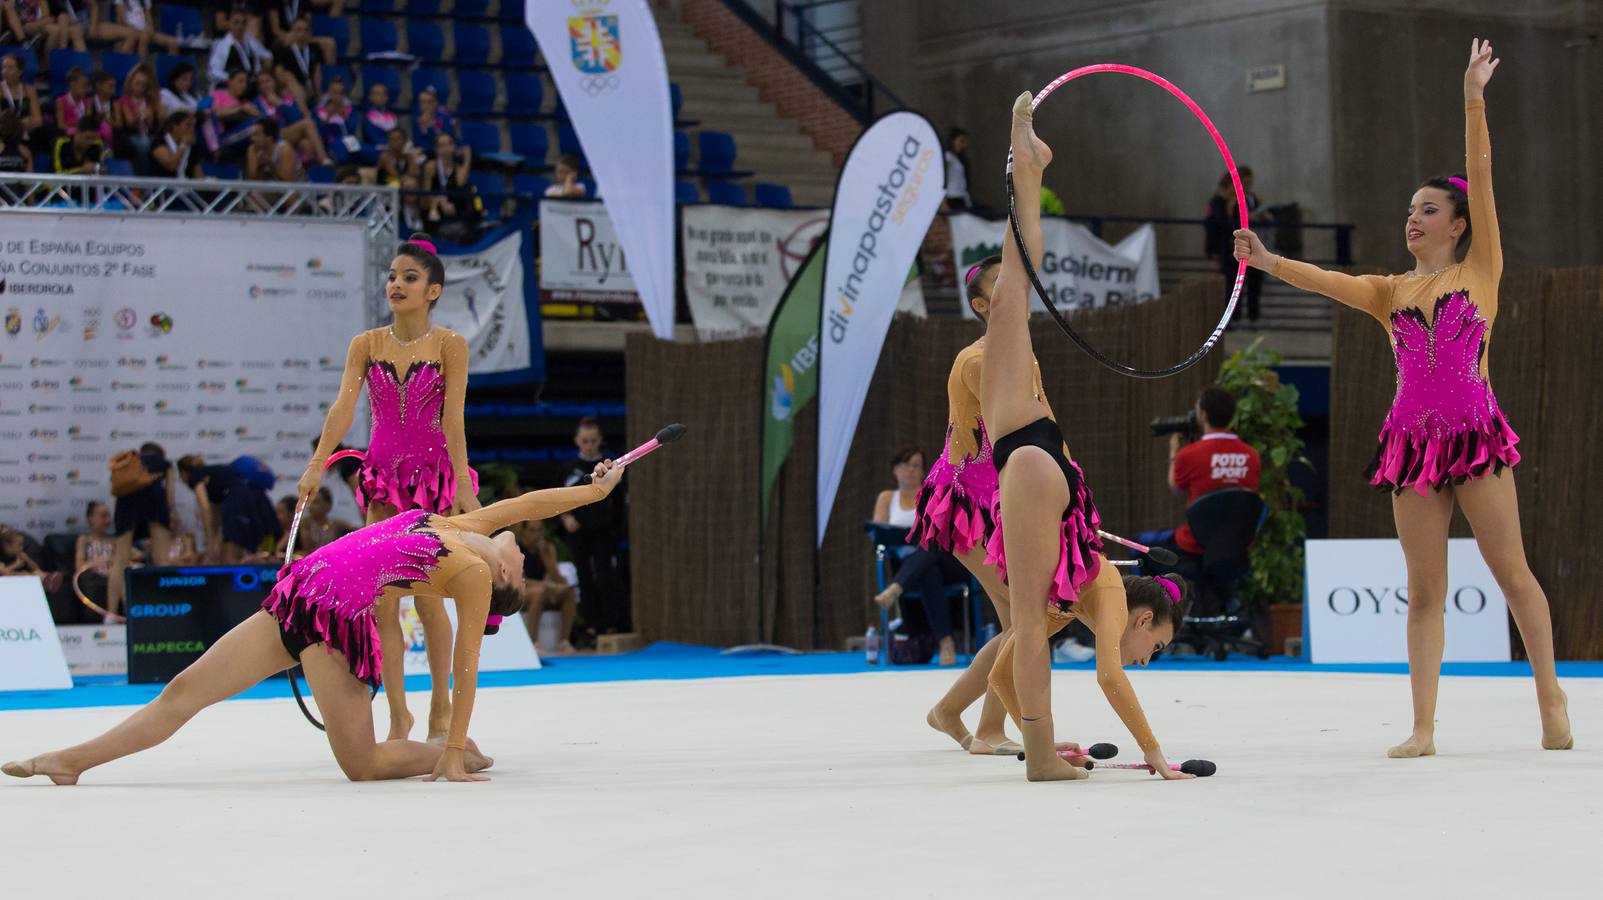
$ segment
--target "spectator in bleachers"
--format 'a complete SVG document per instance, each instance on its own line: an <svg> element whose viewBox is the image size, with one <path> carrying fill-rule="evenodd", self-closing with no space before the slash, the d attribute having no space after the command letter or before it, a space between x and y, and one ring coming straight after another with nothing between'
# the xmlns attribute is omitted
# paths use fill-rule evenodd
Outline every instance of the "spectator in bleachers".
<svg viewBox="0 0 1603 900"><path fill-rule="evenodd" d="M32 133L43 126L43 117L36 87L24 81L24 65L21 55L9 54L0 58L0 111L11 111L18 119L23 132L22 138L25 142L32 137Z"/></svg>
<svg viewBox="0 0 1603 900"><path fill-rule="evenodd" d="M298 541L300 545L299 552L308 553L360 528L358 524L332 518L333 497L328 487L320 486L317 492L308 503L302 521Z"/></svg>
<svg viewBox="0 0 1603 900"><path fill-rule="evenodd" d="M152 161L151 174L156 177L175 178L197 178L200 162L192 152L195 140L195 113L180 109L171 113L167 118L159 141L154 145L151 156Z"/></svg>
<svg viewBox="0 0 1603 900"><path fill-rule="evenodd" d="M426 230L428 222L428 211L420 178L414 174L402 177L400 185L401 195L401 213L404 230L409 232Z"/></svg>
<svg viewBox="0 0 1603 900"><path fill-rule="evenodd" d="M80 117L91 109L91 102L89 94L90 84L88 76L77 66L68 71L66 78L68 91L57 97L55 103L55 123L58 131L70 136L76 133Z"/></svg>
<svg viewBox="0 0 1603 900"><path fill-rule="evenodd" d="M417 111L413 118L411 140L417 148L433 148L440 133L450 134L455 139L460 137L451 114L443 108L436 92L432 86L426 86L416 97Z"/></svg>
<svg viewBox="0 0 1603 900"><path fill-rule="evenodd" d="M574 154L564 154L559 157L556 167L553 183L548 186L545 192L545 197L584 199L587 195L586 186L579 179L581 160Z"/></svg>
<svg viewBox="0 0 1603 900"><path fill-rule="evenodd" d="M136 34L133 52L143 57L148 55L152 43L168 54L177 53L181 43L177 37L163 33L157 27L151 0L113 0L112 5L118 24L129 29Z"/></svg>
<svg viewBox="0 0 1603 900"><path fill-rule="evenodd" d="M32 172L33 154L23 138L24 133L21 121L12 110L2 110L0 114L0 172Z"/></svg>
<svg viewBox="0 0 1603 900"><path fill-rule="evenodd" d="M904 622L918 633L928 633L939 645L939 665L948 666L956 663L955 644L952 636L951 603L945 592L946 585L961 583L969 578L967 570L951 554L936 550L914 549L899 559L892 582L873 599L878 604L887 608L898 601L905 590L919 593L917 608L905 603L902 608ZM912 527L916 513L917 497L924 478L924 454L915 447L906 447L892 459L892 470L898 487L883 491L877 496L872 516L872 522L898 527Z"/></svg>
<svg viewBox="0 0 1603 900"><path fill-rule="evenodd" d="M256 121L247 151L244 171L246 180L263 181L296 182L306 181L305 171L296 152L282 136L278 123L273 118L263 117Z"/></svg>
<svg viewBox="0 0 1603 900"><path fill-rule="evenodd" d="M175 112L181 110L193 113L197 111L201 99L194 92L196 69L190 62L180 62L174 66L169 73L166 86L161 91L160 98L164 116L170 116Z"/></svg>
<svg viewBox="0 0 1603 900"><path fill-rule="evenodd" d="M565 542L578 572L580 601L589 637L629 630L630 613L627 590L619 564L619 550L623 534L626 500L618 489L605 500L562 514L560 518ZM602 432L596 419L588 416L580 419L573 440L580 453L565 478L565 486L575 486L604 456Z"/></svg>
<svg viewBox="0 0 1603 900"><path fill-rule="evenodd" d="M42 577L46 574L42 569L28 554L25 549L25 538L22 532L8 526L0 526L0 576L34 575Z"/></svg>
<svg viewBox="0 0 1603 900"><path fill-rule="evenodd" d="M101 6L98 0L59 0L63 12L71 16L74 23L89 40L114 44L114 51L121 53L143 53L142 43L149 43L144 31L115 20L107 21L101 17Z"/></svg>
<svg viewBox="0 0 1603 900"><path fill-rule="evenodd" d="M363 146L362 155L364 165L375 165L380 150L387 142L387 134L399 125L399 117L387 107L390 101L388 85L377 82L368 88L367 101L359 114L357 136Z"/></svg>
<svg viewBox="0 0 1603 900"><path fill-rule="evenodd" d="M312 54L309 62L314 65L319 61L329 64L337 62L337 47L333 38L313 35L311 27L311 11L303 0L279 0L270 11L269 20L273 46L276 52L290 46L315 47L317 51ZM319 82L313 80L306 82L309 88ZM301 33L297 35L297 26Z"/></svg>
<svg viewBox="0 0 1603 900"><path fill-rule="evenodd" d="M71 136L63 135L57 139L54 150L52 170L58 174L74 174L95 175L100 173L102 160L105 154L105 145L100 133L101 120L98 113L91 111L85 113L78 121L78 128Z"/></svg>
<svg viewBox="0 0 1603 900"><path fill-rule="evenodd" d="M226 13L226 27L218 29L223 34L212 45L208 70L213 88L221 87L230 79L233 71L242 69L249 79L272 61L272 55L258 38L248 33L248 17L245 12L236 9ZM220 22L223 14L219 13Z"/></svg>
<svg viewBox="0 0 1603 900"><path fill-rule="evenodd" d="M130 70L125 80L123 94L115 103L114 126L117 142L114 146L118 155L132 160L136 174L142 176L150 174L150 157L160 123L161 99L154 71L148 64L140 63Z"/></svg>
<svg viewBox="0 0 1603 900"><path fill-rule="evenodd" d="M286 35L286 39L278 45L274 52L274 71L278 78L280 88L303 102L309 102L321 81L321 69L325 55L331 63L333 58L332 44L321 54L313 48L309 16L303 15L293 21Z"/></svg>
<svg viewBox="0 0 1603 900"><path fill-rule="evenodd" d="M280 92L278 81L273 72L263 69L256 77L257 94L254 102L263 117L276 121L284 139L296 150L302 160L318 165L328 163L328 158L316 121L301 100L291 94Z"/></svg>
<svg viewBox="0 0 1603 900"><path fill-rule="evenodd" d="M242 33L260 44L264 39L263 9L267 0L214 0L213 18L215 31L219 34L233 30L233 20L236 15L243 17Z"/></svg>
<svg viewBox="0 0 1603 900"><path fill-rule="evenodd" d="M428 215L432 230L437 230L450 239L460 242L462 235L476 224L482 207L469 180L472 162L471 148L465 146L458 148L450 134L441 133L437 138L434 153L425 164L423 189L429 194Z"/></svg>
<svg viewBox="0 0 1603 900"><path fill-rule="evenodd" d="M316 112L325 145L335 160L340 164L359 163L362 149L357 130L358 114L349 101L345 81L340 75L334 75L330 80L327 91L317 107Z"/></svg>
<svg viewBox="0 0 1603 900"><path fill-rule="evenodd" d="M247 98L249 76L243 69L236 69L230 75L223 87L213 90L210 95L212 106L206 122L205 136L207 147L213 156L226 160L236 160L243 156L252 136L253 127L259 117L259 111Z"/></svg>
<svg viewBox="0 0 1603 900"><path fill-rule="evenodd" d="M573 653L574 648L571 642L572 631L577 617L577 602L573 588L561 574L555 547L548 537L545 521L526 521L515 524L511 529L524 555L524 595L526 600L523 615L531 640L539 642L539 621L545 611L559 611L561 618L557 653Z"/></svg>
<svg viewBox="0 0 1603 900"><path fill-rule="evenodd" d="M377 161L377 170L376 181L380 184L400 187L403 178L410 176L415 179L420 162L407 140L403 129L395 128L389 132L387 142Z"/></svg>
<svg viewBox="0 0 1603 900"><path fill-rule="evenodd" d="M1210 199L1204 221L1205 235L1205 254L1215 261L1225 279L1226 298L1233 290L1238 264L1233 252L1233 231L1239 224L1239 209L1235 199L1234 184L1228 172L1220 178L1214 195ZM1232 326L1240 322L1244 307L1249 327L1255 327L1259 317L1263 271L1249 266L1243 288L1243 295L1232 319ZM1253 172L1249 166L1239 166L1238 171L1247 203L1249 224L1257 225L1270 221L1274 217L1266 210L1260 210L1260 202L1253 190Z"/></svg>
<svg viewBox="0 0 1603 900"><path fill-rule="evenodd" d="M89 564L95 564L95 568L84 573L79 580L79 587L88 597L104 606L108 585L107 576L115 551L115 539L111 531L112 521L111 510L105 503L91 500L86 509L87 532L79 535L75 541L73 574Z"/></svg>
<svg viewBox="0 0 1603 900"><path fill-rule="evenodd" d="M64 11L52 12L46 0L15 0L17 23L21 28L26 40L43 38L39 51L41 70L48 70L50 50L69 48L81 52L86 52L85 36L75 17Z"/></svg>
<svg viewBox="0 0 1603 900"><path fill-rule="evenodd" d="M968 143L968 136L965 129L953 126L950 130L944 157L946 190L945 195L946 207L950 210L966 210L972 205L968 189L968 162L966 154Z"/></svg>
<svg viewBox="0 0 1603 900"><path fill-rule="evenodd" d="M117 88L115 78L112 74L103 70L97 70L91 79L92 87L88 103L90 108L98 114L101 122L100 130L102 139L108 146L112 146L114 138L114 126L116 111Z"/></svg>

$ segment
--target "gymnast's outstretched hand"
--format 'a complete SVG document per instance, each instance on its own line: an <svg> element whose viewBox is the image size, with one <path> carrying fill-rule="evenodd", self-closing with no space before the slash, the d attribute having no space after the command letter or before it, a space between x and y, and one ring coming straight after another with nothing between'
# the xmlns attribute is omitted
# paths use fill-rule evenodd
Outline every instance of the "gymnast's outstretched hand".
<svg viewBox="0 0 1603 900"><path fill-rule="evenodd" d="M1156 748L1144 753L1144 761L1152 768L1153 772L1166 780L1186 780L1194 778L1195 776L1171 769L1161 750Z"/></svg>
<svg viewBox="0 0 1603 900"><path fill-rule="evenodd" d="M451 516L474 511L480 509L482 505L473 491L473 486L470 478L463 478L458 481L452 504Z"/></svg>
<svg viewBox="0 0 1603 900"><path fill-rule="evenodd" d="M1233 255L1238 260L1246 260L1251 267L1266 271L1273 268L1276 260L1274 255L1269 253L1255 232L1248 229L1238 229L1233 232Z"/></svg>

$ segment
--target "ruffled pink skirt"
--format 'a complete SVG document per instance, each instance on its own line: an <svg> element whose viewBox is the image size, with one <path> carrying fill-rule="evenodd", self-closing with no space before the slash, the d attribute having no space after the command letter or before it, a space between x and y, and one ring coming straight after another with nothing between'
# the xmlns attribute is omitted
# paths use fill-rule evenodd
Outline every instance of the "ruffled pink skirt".
<svg viewBox="0 0 1603 900"><path fill-rule="evenodd" d="M1073 474L1069 479L1070 500L1062 514L1060 532L1060 554L1047 602L1061 610L1077 600L1082 590L1096 579L1102 563L1103 543L1099 534L1100 518L1091 492L1077 463L1070 460L1068 465ZM996 525L987 544L986 564L995 565L1003 582L1007 584L1007 567L1004 536L1004 522L999 495L991 513Z"/></svg>
<svg viewBox="0 0 1603 900"><path fill-rule="evenodd" d="M996 526L993 512L998 490L998 477L992 461L990 442L981 423L979 427L980 451L976 457L963 459L956 467L949 462L951 427L949 425L946 445L928 473L918 496L914 522L908 540L926 549L936 549L960 556L965 555L977 545L984 546L989 540Z"/></svg>
<svg viewBox="0 0 1603 900"><path fill-rule="evenodd" d="M374 501L387 504L399 511L418 509L441 515L450 515L455 498L456 484L454 473L448 454L443 448L375 458L371 453L365 460L358 476L356 497L363 512ZM468 468L474 492L478 492L478 477L475 470Z"/></svg>
<svg viewBox="0 0 1603 900"><path fill-rule="evenodd" d="M1389 416L1380 433L1376 455L1364 473L1373 487L1396 494L1411 489L1423 497L1448 485L1499 473L1505 467L1514 467L1521 458L1515 445L1520 441L1488 390L1490 414L1481 422L1450 431L1402 426Z"/></svg>

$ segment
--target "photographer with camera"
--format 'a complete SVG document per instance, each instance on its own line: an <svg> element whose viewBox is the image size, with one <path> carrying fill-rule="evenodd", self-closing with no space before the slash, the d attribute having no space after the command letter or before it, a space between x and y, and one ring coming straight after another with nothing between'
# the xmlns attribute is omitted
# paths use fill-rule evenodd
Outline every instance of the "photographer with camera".
<svg viewBox="0 0 1603 900"><path fill-rule="evenodd" d="M1227 429L1237 408L1235 398L1221 386L1211 384L1202 391L1193 410L1186 415L1156 419L1150 424L1155 438L1167 434L1170 439L1168 485L1177 494L1186 494L1188 506L1207 493L1227 487L1243 487L1256 492L1259 484L1261 462L1258 451ZM1163 546L1182 556L1177 569L1184 571L1199 564L1203 549L1185 523L1173 530L1143 533L1138 539L1149 546Z"/></svg>

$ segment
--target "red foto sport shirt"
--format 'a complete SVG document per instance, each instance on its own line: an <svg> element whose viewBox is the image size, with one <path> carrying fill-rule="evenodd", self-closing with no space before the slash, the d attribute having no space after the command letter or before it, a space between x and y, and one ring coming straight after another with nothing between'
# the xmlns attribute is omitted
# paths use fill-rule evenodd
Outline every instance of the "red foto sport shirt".
<svg viewBox="0 0 1603 900"><path fill-rule="evenodd" d="M1234 434L1227 432L1217 432L1204 435L1198 440L1180 449L1173 464L1176 486L1187 493L1188 506L1204 494L1226 487L1242 487L1258 490L1261 464L1258 452ZM1175 532L1175 544L1186 553L1200 555L1203 551L1187 524L1182 524Z"/></svg>

